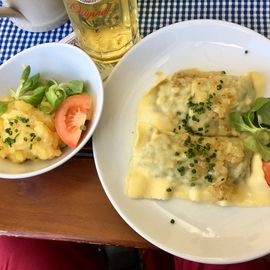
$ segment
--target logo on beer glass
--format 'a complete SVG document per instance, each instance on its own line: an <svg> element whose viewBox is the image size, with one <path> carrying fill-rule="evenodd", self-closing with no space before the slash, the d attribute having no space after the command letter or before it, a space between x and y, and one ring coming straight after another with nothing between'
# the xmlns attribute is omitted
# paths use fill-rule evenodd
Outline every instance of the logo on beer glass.
<svg viewBox="0 0 270 270"><path fill-rule="evenodd" d="M120 2L117 2L120 0L109 1L103 4L102 0L98 5L85 5L79 2L87 0L81 0L79 1L72 1L68 5L68 9L74 14L75 14L79 21L84 25L92 29L95 29L95 31L100 30L107 27L113 27L120 24L122 20L122 11Z"/></svg>
<svg viewBox="0 0 270 270"><path fill-rule="evenodd" d="M112 11L111 9L112 5L111 3L107 3L104 7L104 9L98 10L94 10L83 7L82 5L77 2L73 2L69 4L69 9L77 13L85 19L87 20L93 17L102 16L106 15L111 13ZM88 0L89 1L91 0Z"/></svg>

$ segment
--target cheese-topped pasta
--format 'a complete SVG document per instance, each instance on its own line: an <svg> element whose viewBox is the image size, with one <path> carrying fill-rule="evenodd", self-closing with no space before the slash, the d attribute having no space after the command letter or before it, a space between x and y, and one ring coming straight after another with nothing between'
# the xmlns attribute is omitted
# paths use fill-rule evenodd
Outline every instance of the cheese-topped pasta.
<svg viewBox="0 0 270 270"><path fill-rule="evenodd" d="M256 98L256 94L251 75L239 76L226 75L225 72L204 72L193 69L177 72L170 78L164 79L143 96L139 104L136 128L136 141L126 183L126 195L132 198L165 199L178 198L222 204L252 205L270 205L270 190L262 196L263 200L259 200L256 192L252 188L255 177L249 177L252 157L252 153L244 147L242 136L232 128L229 122L229 114L233 111L245 112L249 110ZM261 182L260 191L264 189L265 183Z"/></svg>
<svg viewBox="0 0 270 270"><path fill-rule="evenodd" d="M229 125L228 116L231 111L247 111L254 101L256 96L251 76L238 76L227 75L222 72L203 72L196 70L186 70L175 73L171 79L166 79L162 81L148 92L142 99L139 105L138 116L138 121L147 123L156 127L161 130L177 132L184 130L195 135L216 136L228 136L237 135L236 131Z"/></svg>
<svg viewBox="0 0 270 270"><path fill-rule="evenodd" d="M243 181L249 173L249 165L251 154L245 150L241 139L234 137L210 137L194 136L187 133L176 134L172 132L162 132L155 128L147 124L139 123L137 127L137 138L135 146L130 170L127 181L127 195L134 198L152 198L156 199L179 198L184 198L207 201L229 200L239 182ZM197 198L193 198L196 190Z"/></svg>

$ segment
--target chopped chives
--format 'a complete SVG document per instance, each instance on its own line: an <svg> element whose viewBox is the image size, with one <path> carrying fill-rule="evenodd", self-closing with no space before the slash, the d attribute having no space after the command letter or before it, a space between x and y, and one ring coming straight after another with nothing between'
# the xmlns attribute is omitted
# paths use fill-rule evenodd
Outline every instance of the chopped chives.
<svg viewBox="0 0 270 270"><path fill-rule="evenodd" d="M195 156L195 153L192 148L189 148L187 152L186 151L186 156L189 158L191 158Z"/></svg>
<svg viewBox="0 0 270 270"><path fill-rule="evenodd" d="M183 176L185 173L185 168L186 167L182 166L178 168L177 169L181 176Z"/></svg>
<svg viewBox="0 0 270 270"><path fill-rule="evenodd" d="M81 125L80 128L80 130L84 131L85 129L86 131L86 126L85 125Z"/></svg>
<svg viewBox="0 0 270 270"><path fill-rule="evenodd" d="M170 221L171 224L174 224L175 222L174 218L173 220L172 218Z"/></svg>
<svg viewBox="0 0 270 270"><path fill-rule="evenodd" d="M222 88L222 85L220 84L218 85L217 85L216 89L219 90L223 89Z"/></svg>
<svg viewBox="0 0 270 270"><path fill-rule="evenodd" d="M213 180L211 175L207 174L209 175L207 175L204 177L208 182L212 182L212 180Z"/></svg>

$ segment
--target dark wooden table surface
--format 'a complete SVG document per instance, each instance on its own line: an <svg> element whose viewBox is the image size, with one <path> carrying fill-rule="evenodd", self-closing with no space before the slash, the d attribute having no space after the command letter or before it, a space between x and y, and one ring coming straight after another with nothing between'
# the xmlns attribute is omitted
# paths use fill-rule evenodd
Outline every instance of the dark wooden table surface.
<svg viewBox="0 0 270 270"><path fill-rule="evenodd" d="M46 239L73 241L101 244L118 245L132 247L149 248L153 247L150 243L145 240L130 228L118 214L109 201L105 194L98 178L93 159L88 157L74 157L68 162L52 171L42 175L22 180L0 180L0 235L17 236Z"/></svg>

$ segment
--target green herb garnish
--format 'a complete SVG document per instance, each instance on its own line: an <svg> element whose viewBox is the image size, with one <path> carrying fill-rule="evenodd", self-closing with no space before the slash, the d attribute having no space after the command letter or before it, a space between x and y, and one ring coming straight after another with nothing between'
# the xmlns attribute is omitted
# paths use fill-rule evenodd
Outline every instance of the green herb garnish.
<svg viewBox="0 0 270 270"><path fill-rule="evenodd" d="M184 176L185 174L185 168L186 167L182 166L178 168L177 169L181 176Z"/></svg>
<svg viewBox="0 0 270 270"><path fill-rule="evenodd" d="M6 112L8 108L8 102L0 102L0 115L4 114Z"/></svg>
<svg viewBox="0 0 270 270"><path fill-rule="evenodd" d="M213 180L212 176L208 174L208 176L207 174L204 178L209 182L212 182Z"/></svg>
<svg viewBox="0 0 270 270"><path fill-rule="evenodd" d="M73 80L66 83L62 83L58 84L55 80L41 80L39 72L36 74L30 77L31 69L28 64L24 70L21 76L20 83L16 91L10 90L12 97L16 99L22 100L38 108L42 111L49 114L54 112L63 101L65 99L69 96L74 95L81 94L84 89L84 82L81 80ZM2 102L0 105L0 115L7 111L7 103Z"/></svg>
<svg viewBox="0 0 270 270"><path fill-rule="evenodd" d="M34 106L36 106L40 104L44 96L46 89L46 87L44 86L40 86L31 91L26 93L26 94L20 96L19 99L20 99Z"/></svg>
<svg viewBox="0 0 270 270"><path fill-rule="evenodd" d="M6 128L5 131L8 135L12 135L12 133L11 128Z"/></svg>
<svg viewBox="0 0 270 270"><path fill-rule="evenodd" d="M19 117L18 119L23 123L28 123L29 121L29 119L24 117Z"/></svg>
<svg viewBox="0 0 270 270"><path fill-rule="evenodd" d="M10 137L6 137L8 138L5 138L4 143L5 143L10 147L12 147L12 144L16 142L16 140Z"/></svg>
<svg viewBox="0 0 270 270"><path fill-rule="evenodd" d="M191 118L192 120L196 122L200 122L200 121L194 114Z"/></svg>
<svg viewBox="0 0 270 270"><path fill-rule="evenodd" d="M86 126L85 125L81 125L80 128L80 130L84 131L85 129L86 131Z"/></svg>
<svg viewBox="0 0 270 270"><path fill-rule="evenodd" d="M241 132L245 132L244 144L246 148L247 148L254 152L258 152L262 157L263 161L270 161L270 98L259 97L261 98L257 98L254 104L250 110L244 113L238 112L232 112L229 116L230 122L237 131Z"/></svg>
<svg viewBox="0 0 270 270"><path fill-rule="evenodd" d="M191 158L195 156L195 153L193 149L191 148L190 147L186 153L185 153L188 158Z"/></svg>
<svg viewBox="0 0 270 270"><path fill-rule="evenodd" d="M213 170L214 166L215 168L215 163L209 163L208 166L208 171Z"/></svg>
<svg viewBox="0 0 270 270"><path fill-rule="evenodd" d="M223 89L222 88L222 85L220 84L218 85L217 85L216 89L219 90Z"/></svg>

